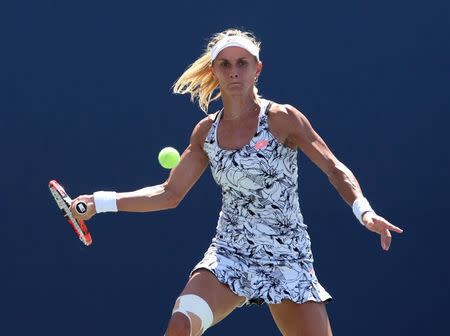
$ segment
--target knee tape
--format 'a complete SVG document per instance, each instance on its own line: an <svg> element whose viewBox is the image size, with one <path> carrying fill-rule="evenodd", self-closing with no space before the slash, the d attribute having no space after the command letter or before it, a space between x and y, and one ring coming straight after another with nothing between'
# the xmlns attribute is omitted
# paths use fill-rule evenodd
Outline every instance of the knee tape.
<svg viewBox="0 0 450 336"><path fill-rule="evenodd" d="M180 296L177 300L179 305L173 310L172 315L177 312L181 313L188 317L192 329L192 324L191 319L188 313L198 316L201 321L201 333L202 333L213 324L213 313L207 302L199 296L190 294Z"/></svg>

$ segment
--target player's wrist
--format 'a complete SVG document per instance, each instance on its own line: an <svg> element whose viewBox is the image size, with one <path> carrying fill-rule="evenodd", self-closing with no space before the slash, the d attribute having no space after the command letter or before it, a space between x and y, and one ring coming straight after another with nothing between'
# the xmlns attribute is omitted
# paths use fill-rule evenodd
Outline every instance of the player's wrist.
<svg viewBox="0 0 450 336"><path fill-rule="evenodd" d="M375 213L370 204L366 198L362 196L360 196L353 202L352 207L353 212L355 216L360 222L361 224L365 226L365 221L364 223L363 218L366 214L370 212Z"/></svg>
<svg viewBox="0 0 450 336"><path fill-rule="evenodd" d="M118 211L117 204L117 195L115 191L96 191L98 192L94 192L93 197L95 209L96 213L111 212L116 212Z"/></svg>

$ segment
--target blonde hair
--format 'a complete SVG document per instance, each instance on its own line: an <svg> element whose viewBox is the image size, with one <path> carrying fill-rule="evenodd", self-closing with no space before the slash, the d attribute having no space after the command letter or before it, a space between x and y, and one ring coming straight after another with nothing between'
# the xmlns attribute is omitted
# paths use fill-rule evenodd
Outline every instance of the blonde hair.
<svg viewBox="0 0 450 336"><path fill-rule="evenodd" d="M204 52L198 59L189 66L173 85L173 93L180 94L184 94L189 93L191 96L191 101L194 102L198 100L199 107L207 114L209 104L222 96L220 90L216 93L213 92L219 87L219 83L213 76L210 70L211 63L211 48L222 39L229 36L241 36L248 39L260 49L260 44L252 33L239 30L240 29L229 29L216 34L210 39ZM254 89L255 96L259 97L257 88L255 84Z"/></svg>

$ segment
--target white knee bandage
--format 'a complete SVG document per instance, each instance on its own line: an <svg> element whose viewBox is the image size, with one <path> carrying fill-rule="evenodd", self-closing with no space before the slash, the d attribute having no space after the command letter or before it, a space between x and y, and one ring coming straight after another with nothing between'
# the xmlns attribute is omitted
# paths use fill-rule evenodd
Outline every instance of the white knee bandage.
<svg viewBox="0 0 450 336"><path fill-rule="evenodd" d="M173 310L172 314L178 312L183 314L188 317L192 329L192 326L192 322L190 317L188 313L198 316L201 321L201 333L205 332L207 328L211 326L213 322L213 313L208 304L205 300L200 297L196 295L190 294L180 296L177 300L178 302L178 307ZM191 335L192 331L191 329Z"/></svg>

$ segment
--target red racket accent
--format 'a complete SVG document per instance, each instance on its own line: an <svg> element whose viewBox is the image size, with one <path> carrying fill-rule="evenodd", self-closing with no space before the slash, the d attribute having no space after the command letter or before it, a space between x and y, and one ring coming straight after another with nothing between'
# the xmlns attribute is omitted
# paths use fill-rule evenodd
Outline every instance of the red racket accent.
<svg viewBox="0 0 450 336"><path fill-rule="evenodd" d="M92 245L92 238L90 234L84 221L74 217L69 209L72 201L62 186L55 180L51 180L48 185L51 193L63 215L67 221L71 226L77 235L80 240L87 246Z"/></svg>

